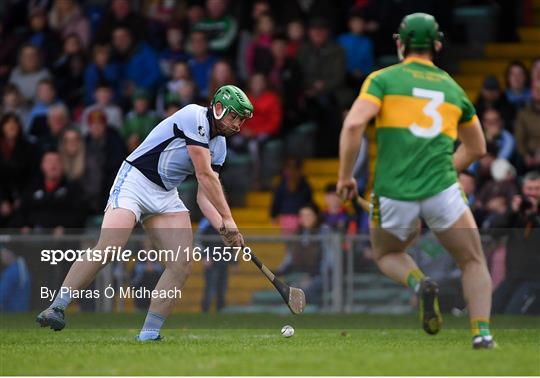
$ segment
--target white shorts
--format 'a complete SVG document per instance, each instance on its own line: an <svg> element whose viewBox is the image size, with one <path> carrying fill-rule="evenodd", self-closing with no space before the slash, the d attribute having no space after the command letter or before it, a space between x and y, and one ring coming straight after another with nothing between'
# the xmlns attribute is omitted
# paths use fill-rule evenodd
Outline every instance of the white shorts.
<svg viewBox="0 0 540 378"><path fill-rule="evenodd" d="M120 208L132 211L136 215L136 220L144 222L144 220L155 214L189 211L179 197L177 189L173 189L168 191L146 178L138 169L126 162L124 162L120 168L110 192L110 194L105 212L110 205L113 209Z"/></svg>
<svg viewBox="0 0 540 378"><path fill-rule="evenodd" d="M436 231L441 231L450 228L461 216L467 208L467 204L460 187L458 183L456 183L439 193L433 196L422 200L414 201L404 201L381 197L373 196L370 217L373 223L391 233L403 241L407 240L411 234L415 232L418 228L417 222L419 217L423 218L431 230Z"/></svg>

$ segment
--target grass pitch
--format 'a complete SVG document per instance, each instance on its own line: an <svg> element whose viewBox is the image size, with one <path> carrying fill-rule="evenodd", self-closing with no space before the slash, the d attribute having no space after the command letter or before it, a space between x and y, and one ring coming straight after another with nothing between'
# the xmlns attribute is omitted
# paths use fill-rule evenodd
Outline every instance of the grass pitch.
<svg viewBox="0 0 540 378"><path fill-rule="evenodd" d="M35 314L15 315L0 315L0 374L5 375L540 375L540 318L524 317L519 318L501 317L494 319L494 333L499 346L496 350L472 351L470 343L471 339L467 319L446 317L443 331L435 337L426 335L421 329L417 318L409 316L343 315L304 315L300 316L256 315L175 315L168 319L162 332L165 339L157 343L137 343L134 338L145 315L101 314L69 314L67 328L60 332L39 328L34 322ZM292 338L283 338L279 330L286 324L292 325L296 332Z"/></svg>

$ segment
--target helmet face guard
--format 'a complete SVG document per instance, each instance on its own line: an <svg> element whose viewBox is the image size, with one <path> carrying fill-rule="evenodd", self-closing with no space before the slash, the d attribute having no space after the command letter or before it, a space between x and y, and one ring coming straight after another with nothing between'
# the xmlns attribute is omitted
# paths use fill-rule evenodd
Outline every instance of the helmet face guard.
<svg viewBox="0 0 540 378"><path fill-rule="evenodd" d="M242 116L235 110L230 107L226 106L224 106L222 111L220 115L217 114L216 111L215 103L212 104L212 109L213 115L216 120L222 120L226 115L230 113L235 115L235 117L239 117L244 121L246 120L244 119L252 118L252 114L251 112L249 116Z"/></svg>

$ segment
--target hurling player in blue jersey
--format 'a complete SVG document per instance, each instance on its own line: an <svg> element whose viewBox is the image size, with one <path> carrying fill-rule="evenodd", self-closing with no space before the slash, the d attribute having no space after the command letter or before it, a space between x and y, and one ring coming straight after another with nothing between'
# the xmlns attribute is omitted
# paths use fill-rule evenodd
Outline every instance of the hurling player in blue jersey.
<svg viewBox="0 0 540 378"><path fill-rule="evenodd" d="M236 86L226 85L217 90L209 107L192 104L186 106L158 124L136 150L130 154L120 168L110 193L104 216L99 240L93 251L105 251L107 246L122 247L126 244L134 226L140 221L156 249L177 251L179 247L192 247L192 235L189 211L178 196L177 187L190 175L194 173L198 181L197 201L201 210L215 228L219 230L226 246L243 247L243 238L238 229L225 198L219 178L219 171L226 158L226 137L238 133L244 121L253 116L253 106L243 91ZM76 294L88 286L103 266L103 261L93 261L89 258L74 263L66 277L58 294L50 306L38 315L37 322L58 331L65 327L64 311ZM186 254L181 253L173 258L169 257L164 263L166 268L156 286L156 292L171 292L182 288L191 270L192 259ZM175 297L159 298L153 297L145 322L138 336L139 341L159 340L161 327L177 301Z"/></svg>

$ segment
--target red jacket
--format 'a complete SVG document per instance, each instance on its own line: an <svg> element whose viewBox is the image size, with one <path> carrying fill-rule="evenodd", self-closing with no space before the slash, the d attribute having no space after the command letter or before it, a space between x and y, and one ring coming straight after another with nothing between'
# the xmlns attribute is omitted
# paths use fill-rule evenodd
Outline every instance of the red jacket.
<svg viewBox="0 0 540 378"><path fill-rule="evenodd" d="M245 128L249 129L254 135L274 135L279 132L281 125L283 112L280 98L277 94L269 90L267 90L255 98L252 94L248 94L248 97L253 105L254 109L252 118L246 121Z"/></svg>

